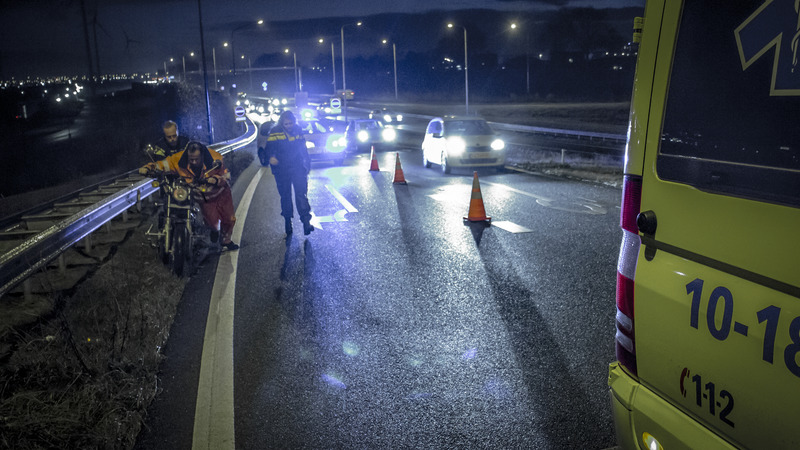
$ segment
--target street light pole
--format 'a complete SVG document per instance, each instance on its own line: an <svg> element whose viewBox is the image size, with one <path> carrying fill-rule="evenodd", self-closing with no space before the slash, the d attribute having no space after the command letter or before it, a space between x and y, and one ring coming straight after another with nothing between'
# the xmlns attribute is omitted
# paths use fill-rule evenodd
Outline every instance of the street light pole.
<svg viewBox="0 0 800 450"><path fill-rule="evenodd" d="M331 44L332 66L332 77L333 93L335 96L336 92L336 77L335 70L336 72L335 65L334 45L332 41Z"/></svg>
<svg viewBox="0 0 800 450"><path fill-rule="evenodd" d="M298 83L298 72L297 67L296 52L293 51L294 70L295 80L295 87L297 91L300 91L300 87Z"/></svg>
<svg viewBox="0 0 800 450"><path fill-rule="evenodd" d="M469 99L468 86L468 61L467 38L467 30L465 26L462 26L464 33L464 48L465 58L464 62L465 82L465 106L466 114L469 115L469 104L468 97ZM447 28L452 28L455 26L451 23L449 23Z"/></svg>
<svg viewBox="0 0 800 450"><path fill-rule="evenodd" d="M343 101L345 113L345 121L347 121L347 93L346 86L345 63L344 33L343 33L345 26L353 24L345 24L340 28L341 38L342 66L342 72L343 94ZM361 26L363 22L358 22L354 24L357 26Z"/></svg>
<svg viewBox="0 0 800 450"><path fill-rule="evenodd" d="M394 71L394 77L395 95L395 99L398 100L398 94L397 73L397 68L396 51L396 47L394 42L392 45L393 49Z"/></svg>
<svg viewBox="0 0 800 450"><path fill-rule="evenodd" d="M526 42L525 52L526 62L526 93L530 96L530 70L529 55L529 51L530 47L529 40L530 35L527 28L525 32ZM517 24L513 22L510 26L511 29L514 30L517 28Z"/></svg>
<svg viewBox="0 0 800 450"><path fill-rule="evenodd" d="M398 99L397 76L397 72L396 49L396 45L393 41L392 45L393 53L393 67L394 79L395 97L396 101ZM387 39L383 39L382 42L384 44L388 43Z"/></svg>
<svg viewBox="0 0 800 450"><path fill-rule="evenodd" d="M213 62L214 76L215 90L218 90L218 83L217 68L216 64L215 47L212 47L212 56Z"/></svg>

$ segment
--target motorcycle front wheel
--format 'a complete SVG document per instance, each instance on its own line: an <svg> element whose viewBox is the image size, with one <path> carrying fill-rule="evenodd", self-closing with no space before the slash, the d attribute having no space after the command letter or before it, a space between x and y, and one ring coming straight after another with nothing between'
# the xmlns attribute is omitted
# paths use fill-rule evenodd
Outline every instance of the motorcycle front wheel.
<svg viewBox="0 0 800 450"><path fill-rule="evenodd" d="M188 231L185 227L178 227L174 230L172 244L172 251L170 254L170 268L173 273L179 277L181 277L186 273L188 273L189 259L191 256L191 243Z"/></svg>

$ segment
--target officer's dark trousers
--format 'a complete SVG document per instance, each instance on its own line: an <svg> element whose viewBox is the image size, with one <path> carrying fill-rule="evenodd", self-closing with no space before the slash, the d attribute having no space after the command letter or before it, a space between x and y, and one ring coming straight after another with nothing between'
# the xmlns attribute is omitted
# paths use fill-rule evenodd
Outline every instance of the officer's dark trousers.
<svg viewBox="0 0 800 450"><path fill-rule="evenodd" d="M311 210L307 195L308 182L307 177L307 173L301 168L296 170L282 170L274 175L280 197L281 205L281 215L288 219L293 218L292 189L294 186L294 198L300 220L307 223L311 218Z"/></svg>

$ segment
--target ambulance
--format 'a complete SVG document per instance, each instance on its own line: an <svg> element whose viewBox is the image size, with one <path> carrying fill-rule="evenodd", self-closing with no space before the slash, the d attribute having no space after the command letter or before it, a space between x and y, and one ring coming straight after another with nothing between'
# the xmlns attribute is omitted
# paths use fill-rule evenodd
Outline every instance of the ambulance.
<svg viewBox="0 0 800 450"><path fill-rule="evenodd" d="M800 449L800 0L647 0L643 19L636 21L640 39L629 123L620 221L623 232L617 271L615 361L610 366L608 383L618 442L624 449Z"/></svg>

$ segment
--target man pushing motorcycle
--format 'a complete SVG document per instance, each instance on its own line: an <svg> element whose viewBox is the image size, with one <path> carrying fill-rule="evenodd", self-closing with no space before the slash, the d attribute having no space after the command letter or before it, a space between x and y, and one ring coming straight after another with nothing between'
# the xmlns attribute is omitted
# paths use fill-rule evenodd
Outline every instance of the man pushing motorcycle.
<svg viewBox="0 0 800 450"><path fill-rule="evenodd" d="M222 155L197 141L191 141L186 145L186 149L159 161L149 163L139 169L139 174L148 175L153 171L171 172L177 174L198 187L193 192L196 200L200 206L205 223L211 230L211 237L212 243L221 238L221 245L228 250L235 250L240 247L231 240L234 225L236 220L230 186L230 174L223 164Z"/></svg>

